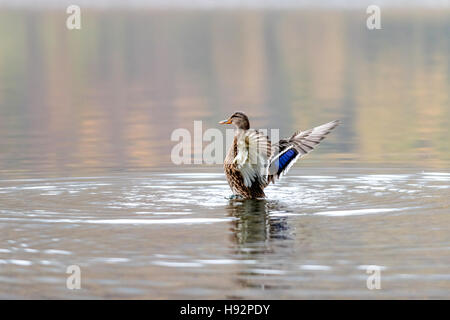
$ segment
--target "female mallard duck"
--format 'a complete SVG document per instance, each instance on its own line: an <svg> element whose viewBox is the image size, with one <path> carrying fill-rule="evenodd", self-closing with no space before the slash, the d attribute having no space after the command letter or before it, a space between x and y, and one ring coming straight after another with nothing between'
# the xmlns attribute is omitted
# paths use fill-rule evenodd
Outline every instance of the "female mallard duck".
<svg viewBox="0 0 450 320"><path fill-rule="evenodd" d="M260 131L250 128L248 117L243 112L235 112L229 119L219 122L221 124L233 124L236 129L233 143L228 152L224 164L224 169L228 183L235 196L239 196L245 198L261 198L265 197L264 189L271 182L273 183L283 175L285 175L293 164L297 161L299 157L308 153L324 139L327 134L339 124L338 120L327 123L309 130L295 132L290 138L281 140L277 143L272 145L268 137Z"/></svg>

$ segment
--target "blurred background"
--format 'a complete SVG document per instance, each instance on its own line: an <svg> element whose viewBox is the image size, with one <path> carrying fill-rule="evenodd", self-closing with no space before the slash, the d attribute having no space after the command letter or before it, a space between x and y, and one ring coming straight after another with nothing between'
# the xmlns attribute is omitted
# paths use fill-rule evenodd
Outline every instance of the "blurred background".
<svg viewBox="0 0 450 320"><path fill-rule="evenodd" d="M81 8L81 30L67 30L66 25L68 1L1 1L0 6L0 173L26 175L42 171L49 175L70 174L88 170L136 170L171 166L170 151L176 143L169 140L175 128L193 129L193 120L203 120L203 129L218 127L217 122L236 110L247 112L254 127L279 128L282 136L336 119L342 119L342 125L314 155L306 158L301 165L354 166L399 166L448 168L450 161L449 123L450 119L450 13L448 1L378 1L381 11L381 30L368 30L366 25L368 1L187 1L76 1Z"/></svg>

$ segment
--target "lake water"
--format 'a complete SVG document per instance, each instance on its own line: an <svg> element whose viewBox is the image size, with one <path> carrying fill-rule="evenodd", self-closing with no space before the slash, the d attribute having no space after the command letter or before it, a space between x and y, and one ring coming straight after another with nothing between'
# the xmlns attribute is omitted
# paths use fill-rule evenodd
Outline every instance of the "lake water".
<svg viewBox="0 0 450 320"><path fill-rule="evenodd" d="M65 10L0 9L0 298L71 298L203 299L226 298L246 299L389 298L449 298L450 286L450 97L450 10L390 11L383 13L383 30L370 31L365 27L366 11L274 10L175 11L141 10L83 10L82 30L69 32L65 27ZM171 133L178 128L193 129L193 121L203 121L203 130L218 127L217 123L236 110L246 111L254 128L279 128L282 136L339 118L343 122L316 150L298 163L279 183L267 189L267 200L229 200L230 192L220 165L174 165L171 161ZM67 266L78 265L81 271L81 290L70 290L66 288ZM381 289L367 289L368 266L379 266Z"/></svg>

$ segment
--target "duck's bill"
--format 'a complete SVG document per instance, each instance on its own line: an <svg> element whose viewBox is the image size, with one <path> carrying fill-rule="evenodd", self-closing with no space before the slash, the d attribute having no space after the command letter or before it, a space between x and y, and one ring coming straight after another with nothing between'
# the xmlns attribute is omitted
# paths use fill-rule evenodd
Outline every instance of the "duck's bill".
<svg viewBox="0 0 450 320"><path fill-rule="evenodd" d="M231 122L232 124L231 119L227 119L229 120L223 120L218 123L220 124L231 124Z"/></svg>

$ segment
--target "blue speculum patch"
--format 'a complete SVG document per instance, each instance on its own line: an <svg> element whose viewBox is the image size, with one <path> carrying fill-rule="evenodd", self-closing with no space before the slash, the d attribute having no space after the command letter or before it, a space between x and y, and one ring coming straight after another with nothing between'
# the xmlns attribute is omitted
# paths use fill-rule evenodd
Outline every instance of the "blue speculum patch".
<svg viewBox="0 0 450 320"><path fill-rule="evenodd" d="M279 167L278 170L278 174L280 174L286 167L290 162L297 154L295 150L294 149L290 149L287 151L279 157L278 162Z"/></svg>

